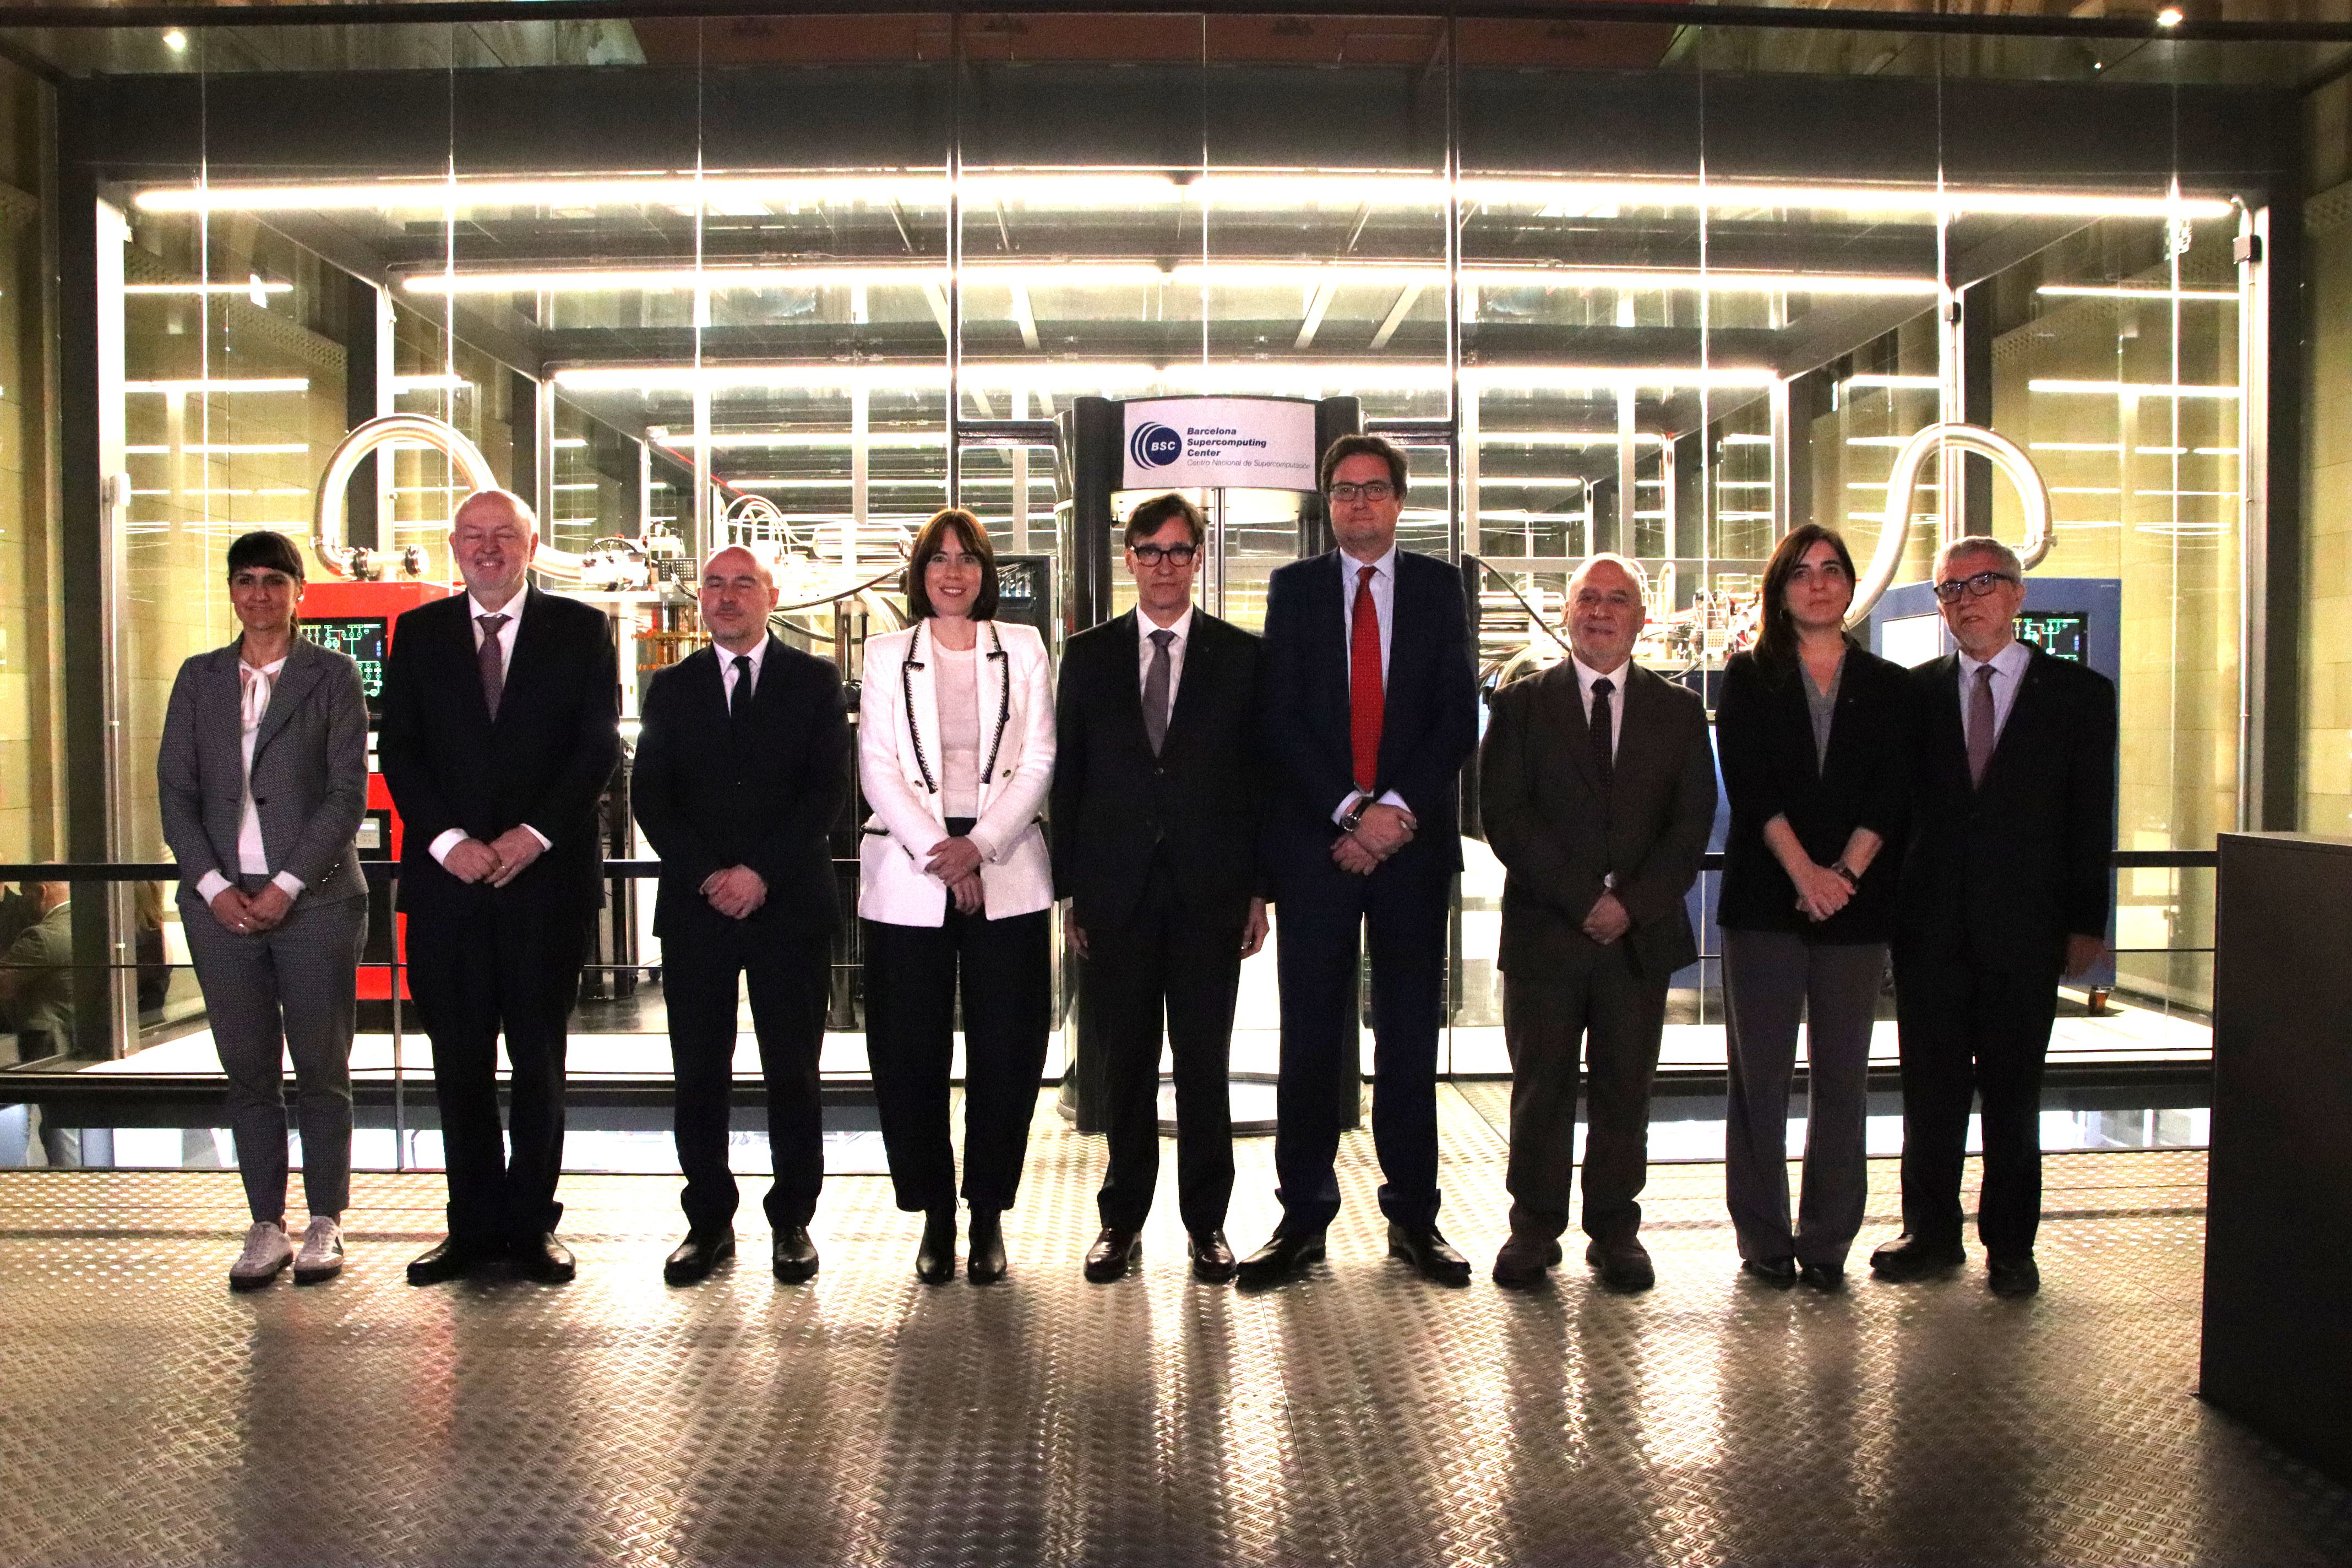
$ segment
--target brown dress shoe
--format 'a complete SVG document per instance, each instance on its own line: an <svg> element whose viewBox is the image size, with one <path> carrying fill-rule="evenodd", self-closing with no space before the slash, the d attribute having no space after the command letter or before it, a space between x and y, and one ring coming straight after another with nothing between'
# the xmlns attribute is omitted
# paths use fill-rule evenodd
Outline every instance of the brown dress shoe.
<svg viewBox="0 0 2352 1568"><path fill-rule="evenodd" d="M1115 1226L1106 1226L1089 1248L1084 1262L1084 1277L1090 1282L1108 1283L1125 1277L1140 1258L1140 1231Z"/></svg>
<svg viewBox="0 0 2352 1568"><path fill-rule="evenodd" d="M1503 1289L1531 1289L1549 1284L1549 1268L1561 1260L1563 1251L1557 1238L1515 1232L1498 1251L1492 1271L1495 1282Z"/></svg>
<svg viewBox="0 0 2352 1568"><path fill-rule="evenodd" d="M1189 1233L1187 1247L1195 1279L1207 1283L1221 1284L1234 1280L1237 1267L1235 1258L1222 1228Z"/></svg>

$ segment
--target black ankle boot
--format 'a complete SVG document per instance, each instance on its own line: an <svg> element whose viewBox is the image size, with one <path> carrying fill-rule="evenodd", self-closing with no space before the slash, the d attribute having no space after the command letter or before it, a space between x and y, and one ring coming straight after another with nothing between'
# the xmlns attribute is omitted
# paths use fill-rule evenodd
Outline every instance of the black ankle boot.
<svg viewBox="0 0 2352 1568"><path fill-rule="evenodd" d="M953 1208L928 1213L916 1263L916 1277L926 1285L942 1283L953 1279L956 1269L956 1215Z"/></svg>
<svg viewBox="0 0 2352 1568"><path fill-rule="evenodd" d="M971 1212L970 1227L968 1275L973 1284L992 1284L1004 1278L1008 1266L998 1211L975 1209Z"/></svg>

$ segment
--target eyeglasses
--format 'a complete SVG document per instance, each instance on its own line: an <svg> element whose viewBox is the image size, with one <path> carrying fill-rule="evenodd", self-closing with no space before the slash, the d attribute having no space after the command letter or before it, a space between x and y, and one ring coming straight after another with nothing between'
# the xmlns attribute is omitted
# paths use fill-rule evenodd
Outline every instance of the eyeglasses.
<svg viewBox="0 0 2352 1568"><path fill-rule="evenodd" d="M1338 482L1331 485L1328 491L1329 498L1336 503L1350 503L1358 501L1386 502L1397 495L1396 487L1385 481L1371 481L1367 483Z"/></svg>
<svg viewBox="0 0 2352 1568"><path fill-rule="evenodd" d="M964 552L951 552L943 551L934 554L926 563L926 570L941 569L949 571L981 570L984 563L979 555Z"/></svg>
<svg viewBox="0 0 2352 1568"><path fill-rule="evenodd" d="M1992 593L1998 584L2017 584L2021 579L2009 574L1989 571L1974 574L1964 579L1955 578L1935 583L1933 591L1939 601L1947 605L1958 602L1965 591L1969 597L1983 597Z"/></svg>
<svg viewBox="0 0 2352 1568"><path fill-rule="evenodd" d="M1164 546L1155 543L1143 543L1129 547L1137 561L1145 567L1156 567L1164 561L1180 567L1190 565L1199 554L1198 547L1190 543Z"/></svg>

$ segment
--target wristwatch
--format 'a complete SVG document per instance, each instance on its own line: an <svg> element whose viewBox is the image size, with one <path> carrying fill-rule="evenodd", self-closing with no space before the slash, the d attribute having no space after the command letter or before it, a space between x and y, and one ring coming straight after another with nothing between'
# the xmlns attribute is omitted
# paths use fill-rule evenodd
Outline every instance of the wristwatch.
<svg viewBox="0 0 2352 1568"><path fill-rule="evenodd" d="M1828 868L1846 882L1850 889L1858 888L1858 876L1841 859L1832 863Z"/></svg>
<svg viewBox="0 0 2352 1568"><path fill-rule="evenodd" d="M1339 826L1344 833L1351 835L1358 830L1366 808L1371 798L1369 795L1360 792L1352 801L1340 819Z"/></svg>

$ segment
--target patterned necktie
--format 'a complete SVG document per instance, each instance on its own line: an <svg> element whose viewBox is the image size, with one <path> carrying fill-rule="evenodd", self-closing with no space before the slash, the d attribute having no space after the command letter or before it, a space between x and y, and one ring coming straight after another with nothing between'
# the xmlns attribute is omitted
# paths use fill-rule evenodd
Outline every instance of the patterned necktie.
<svg viewBox="0 0 2352 1568"><path fill-rule="evenodd" d="M1614 689L1612 682L1605 677L1595 679L1592 685L1592 703L1588 723L1590 740L1597 775L1602 789L1607 791L1612 784L1614 739L1611 698Z"/></svg>
<svg viewBox="0 0 2352 1568"><path fill-rule="evenodd" d="M503 691L504 665L499 633L510 617L501 613L475 617L482 633L478 650L478 663L483 695L489 717L496 721Z"/></svg>
<svg viewBox="0 0 2352 1568"><path fill-rule="evenodd" d="M1977 668L1975 685L1970 697L1967 728L1967 752L1972 784L1979 786L1997 743L1997 714L1992 689L1993 668L1985 664Z"/></svg>
<svg viewBox="0 0 2352 1568"><path fill-rule="evenodd" d="M1376 782L1384 704L1379 619L1370 584L1377 568L1366 564L1360 568L1350 628L1350 734L1353 773L1359 791L1370 792Z"/></svg>
<svg viewBox="0 0 2352 1568"><path fill-rule="evenodd" d="M1142 697L1143 717L1149 743L1155 757L1162 751L1170 716L1170 692L1171 675L1171 647L1175 637L1171 629L1159 628L1149 634L1154 647L1150 664L1145 676Z"/></svg>
<svg viewBox="0 0 2352 1568"><path fill-rule="evenodd" d="M749 711L752 694L752 666L748 655L737 655L732 659L735 680L730 697L729 709L730 726L739 729Z"/></svg>

